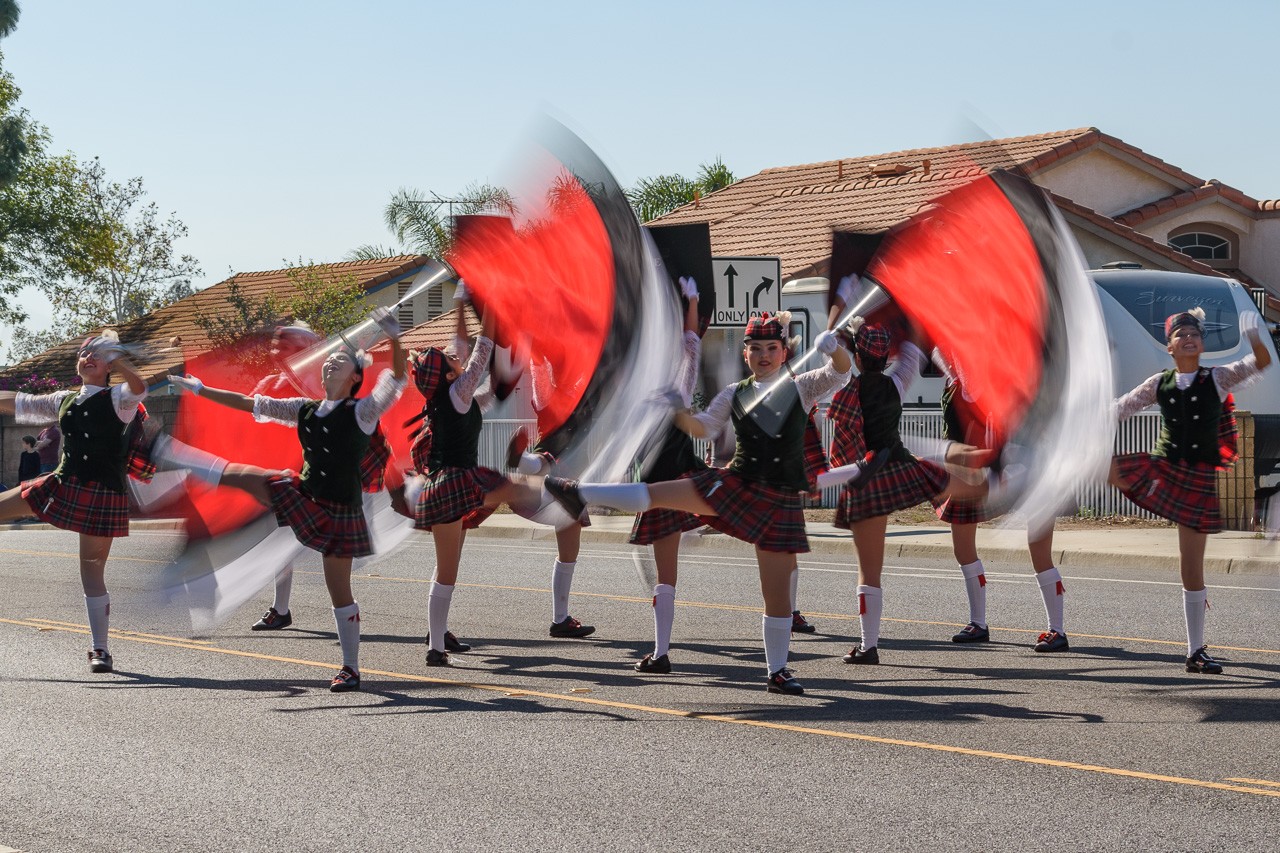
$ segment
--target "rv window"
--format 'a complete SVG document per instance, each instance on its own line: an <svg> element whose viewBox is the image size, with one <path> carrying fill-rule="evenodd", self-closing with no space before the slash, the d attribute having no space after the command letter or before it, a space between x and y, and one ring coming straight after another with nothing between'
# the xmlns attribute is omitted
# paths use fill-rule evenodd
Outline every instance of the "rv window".
<svg viewBox="0 0 1280 853"><path fill-rule="evenodd" d="M1165 279L1157 281L1145 277L1140 281L1109 281L1099 276L1094 280L1141 324L1158 343L1165 345L1164 323L1167 316L1199 306L1205 310L1205 351L1213 352L1235 349L1239 343L1239 317L1230 287L1224 280L1207 277L1190 278L1186 281Z"/></svg>

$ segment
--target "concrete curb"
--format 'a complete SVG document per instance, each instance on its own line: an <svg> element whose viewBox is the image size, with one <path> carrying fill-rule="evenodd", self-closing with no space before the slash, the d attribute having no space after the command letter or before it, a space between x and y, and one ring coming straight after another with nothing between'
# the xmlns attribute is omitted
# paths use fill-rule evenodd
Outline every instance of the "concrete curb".
<svg viewBox="0 0 1280 853"><path fill-rule="evenodd" d="M1176 578L1179 566L1177 535L1171 528L1146 528L1133 530L1059 531L1055 536L1055 562L1061 568L1098 568L1151 569ZM1280 575L1280 543L1246 533L1230 531L1210 537L1205 559L1206 573L1229 575ZM891 526L886 537L885 559L953 559L949 530L945 526L922 525L918 526ZM1029 565L1029 559L1023 531L983 527L978 533L978 550L984 561ZM554 541L553 529L507 515L495 515L468 535L484 539L519 541ZM808 530L811 554L846 558L852 566L856 561L851 535L829 524L809 523ZM593 525L582 532L582 543L626 545L633 520L628 516L593 517ZM709 547L746 555L754 554L753 546L719 533L706 535L686 534L682 549ZM130 530L137 532L179 532L183 526L179 519L148 519L131 521ZM50 525L38 523L0 523L0 532L57 529Z"/></svg>

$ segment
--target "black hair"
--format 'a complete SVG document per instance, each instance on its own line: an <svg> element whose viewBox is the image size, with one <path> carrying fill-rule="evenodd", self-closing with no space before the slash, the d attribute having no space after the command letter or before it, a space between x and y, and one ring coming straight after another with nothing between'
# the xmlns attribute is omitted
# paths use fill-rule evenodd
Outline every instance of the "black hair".
<svg viewBox="0 0 1280 853"><path fill-rule="evenodd" d="M887 364L887 356L882 356L878 357L872 356L858 349L857 354L860 359L862 372L880 373L883 372Z"/></svg>
<svg viewBox="0 0 1280 853"><path fill-rule="evenodd" d="M364 375L364 368L358 366L358 360L357 362L357 366L353 374L355 380L349 394L349 397L354 398L361 388L363 383Z"/></svg>
<svg viewBox="0 0 1280 853"><path fill-rule="evenodd" d="M29 435L24 435L22 438L22 442L33 446L37 443L36 437Z"/></svg>

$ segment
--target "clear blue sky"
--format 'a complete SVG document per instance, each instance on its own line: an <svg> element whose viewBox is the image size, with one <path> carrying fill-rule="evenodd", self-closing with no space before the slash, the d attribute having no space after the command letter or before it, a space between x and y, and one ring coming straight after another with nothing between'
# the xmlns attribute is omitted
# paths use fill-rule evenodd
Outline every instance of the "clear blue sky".
<svg viewBox="0 0 1280 853"><path fill-rule="evenodd" d="M1094 125L1200 177L1220 179L1257 198L1280 198L1274 56L1280 25L1280 2L990 2L595 2L337 3L324 0L227 0L223 2L24 0L18 30L0 45L32 117L50 127L56 150L101 157L113 179L143 176L150 198L191 228L181 248L199 258L207 286L234 272L278 268L285 259L337 260L359 243L390 243L380 216L389 194L402 185L449 194L474 181L502 182L532 117L543 108L570 125L601 154L624 185L658 173L691 173L718 155L740 177L774 166ZM37 329L48 323L47 308L31 293L23 300Z"/></svg>

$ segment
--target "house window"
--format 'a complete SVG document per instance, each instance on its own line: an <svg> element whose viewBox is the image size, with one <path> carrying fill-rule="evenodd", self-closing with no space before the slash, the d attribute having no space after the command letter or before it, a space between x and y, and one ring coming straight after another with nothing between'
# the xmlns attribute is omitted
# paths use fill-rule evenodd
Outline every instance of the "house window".
<svg viewBox="0 0 1280 853"><path fill-rule="evenodd" d="M1231 245L1227 239L1213 234L1202 232L1191 232L1172 237L1169 241L1169 246L1197 260L1231 260Z"/></svg>

